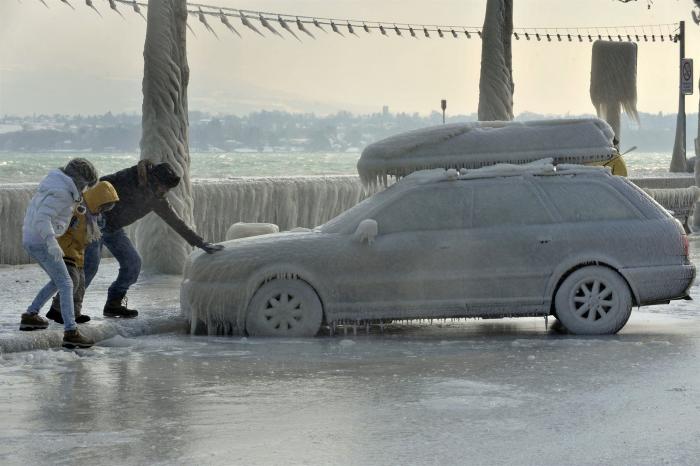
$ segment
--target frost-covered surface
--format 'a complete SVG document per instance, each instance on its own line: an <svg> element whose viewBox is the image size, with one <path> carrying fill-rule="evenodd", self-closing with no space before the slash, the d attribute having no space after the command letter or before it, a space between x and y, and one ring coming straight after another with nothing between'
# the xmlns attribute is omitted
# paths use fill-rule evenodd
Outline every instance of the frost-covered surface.
<svg viewBox="0 0 700 466"><path fill-rule="evenodd" d="M150 160L154 163L168 162L181 177L179 185L167 194L172 207L187 224L193 225L193 196L190 178L190 159L188 143L188 117L187 90L189 75L186 52L186 34L187 5L185 0L149 0L144 56L141 158ZM180 273L191 248L176 232L157 216L151 215L139 222L136 231L136 245L142 257L144 268L166 273Z"/></svg>
<svg viewBox="0 0 700 466"><path fill-rule="evenodd" d="M482 48L479 89L478 117L480 121L513 120L513 98L514 86L512 68L511 40L513 28L513 0L488 0L482 32Z"/></svg>
<svg viewBox="0 0 700 466"><path fill-rule="evenodd" d="M107 288L117 274L117 263L112 259L104 259L97 276L86 294L83 313L93 318L89 323L80 325L80 331L99 341L119 335L126 337L151 334L174 332L181 333L185 331L185 322L180 316L178 296L179 292L180 278L175 276L143 274L137 284L132 287L129 294L129 305L141 311L139 317L133 320L111 319L103 319L102 312ZM40 288L47 282L47 276L36 264L29 265L0 266L0 301L4 304L0 309L0 353L60 347L63 334L63 325L52 323L47 331L19 332L18 327L20 314L24 311ZM45 314L48 310L48 305L41 311Z"/></svg>
<svg viewBox="0 0 700 466"><path fill-rule="evenodd" d="M668 314L636 313L620 336L600 338L575 338L546 330L542 319L401 324L363 334L300 340L158 336L139 338L116 337L86 351L35 351L0 356L0 410L4 415L0 430L0 462L7 465L55 464L58 458L70 458L72 465L153 464L261 465L280 464L389 465L479 464L576 465L650 465L654 464L695 465L700 454L697 398L700 394L700 317L677 319Z"/></svg>
<svg viewBox="0 0 700 466"><path fill-rule="evenodd" d="M700 188L696 186L692 186L687 188L671 189L644 189L649 195L666 208L673 211L675 217L685 219L692 214L692 209L696 202L700 201Z"/></svg>
<svg viewBox="0 0 700 466"><path fill-rule="evenodd" d="M327 324L370 320L454 317L494 317L550 314L556 286L572 270L596 263L609 264L627 280L637 303L644 305L681 296L693 277L693 268L681 263L682 244L678 225L639 189L632 188L628 180L610 175L605 168L562 164L555 169L550 160L526 165L505 164L464 171L434 169L416 172L313 231L266 235L226 242L224 250L212 256L196 251L186 266L181 296L182 313L192 322L192 331L213 334L245 334L247 314L260 287L273 280L285 280L310 286L320 299ZM377 220L371 229L359 226L368 219Z"/></svg>
<svg viewBox="0 0 700 466"><path fill-rule="evenodd" d="M323 223L359 202L376 189L363 188L357 176L311 176L307 177L261 177L214 181L198 181L193 184L195 230L208 241L223 241L230 226L237 222L261 222L277 224L283 231L298 227L313 227ZM21 227L26 207L36 188L36 184L19 184L15 185L0 185L0 264L10 264L27 263L28 257L21 247ZM133 241L133 227L126 230Z"/></svg>
<svg viewBox="0 0 700 466"><path fill-rule="evenodd" d="M611 126L617 138L621 141L620 126L620 118L622 110L635 121L639 121L638 113L636 108L637 100L637 44L633 42L617 42L598 40L593 43L592 54L590 94L592 102L596 109L598 116L606 120Z"/></svg>
<svg viewBox="0 0 700 466"><path fill-rule="evenodd" d="M385 183L388 176L401 177L414 171L432 168L464 168L471 169L499 163L522 164L545 158L553 158L556 163L583 163L607 160L617 153L612 143L614 133L608 124L598 119L571 119L567 120L547 120L523 122L481 122L450 124L420 129L393 136L368 145L363 151L358 164L358 172L364 184L372 185L383 179Z"/></svg>
<svg viewBox="0 0 700 466"><path fill-rule="evenodd" d="M269 223L254 223L236 222L228 229L225 236L225 240L230 240L265 234L275 233L279 232L279 228L277 225Z"/></svg>

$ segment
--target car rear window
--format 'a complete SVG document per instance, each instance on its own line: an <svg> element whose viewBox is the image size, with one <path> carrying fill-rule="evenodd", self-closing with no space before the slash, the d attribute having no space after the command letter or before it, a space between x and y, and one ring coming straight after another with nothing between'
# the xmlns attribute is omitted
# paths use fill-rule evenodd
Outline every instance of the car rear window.
<svg viewBox="0 0 700 466"><path fill-rule="evenodd" d="M639 217L636 210L618 191L602 182L589 180L567 179L546 179L542 178L540 185L548 196L550 201L565 222L573 222L596 221L634 219Z"/></svg>
<svg viewBox="0 0 700 466"><path fill-rule="evenodd" d="M551 223L552 219L540 200L536 191L526 182L512 178L495 183L482 183L474 185L474 207L471 222L471 226L475 228L481 228L499 226L510 226L544 224Z"/></svg>

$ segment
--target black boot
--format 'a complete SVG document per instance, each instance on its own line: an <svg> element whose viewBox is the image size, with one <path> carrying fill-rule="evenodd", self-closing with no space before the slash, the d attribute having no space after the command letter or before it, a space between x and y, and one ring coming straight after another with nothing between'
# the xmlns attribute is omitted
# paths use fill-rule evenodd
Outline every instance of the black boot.
<svg viewBox="0 0 700 466"><path fill-rule="evenodd" d="M87 322L91 320L90 316L82 314L80 314L75 316L75 320L77 324L82 324Z"/></svg>
<svg viewBox="0 0 700 466"><path fill-rule="evenodd" d="M51 307L49 311L47 312L46 316L47 318L52 320L57 323L62 324L64 323L61 313L57 308Z"/></svg>
<svg viewBox="0 0 700 466"><path fill-rule="evenodd" d="M103 315L106 317L134 318L138 316L138 311L133 309L126 308L127 300L125 296L124 298L120 299L114 299L107 301L104 307L103 311Z"/></svg>

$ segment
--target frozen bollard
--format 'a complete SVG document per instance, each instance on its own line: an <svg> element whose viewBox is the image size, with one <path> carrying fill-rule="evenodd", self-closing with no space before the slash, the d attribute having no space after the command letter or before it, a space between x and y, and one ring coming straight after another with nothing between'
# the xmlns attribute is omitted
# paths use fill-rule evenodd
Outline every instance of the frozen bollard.
<svg viewBox="0 0 700 466"><path fill-rule="evenodd" d="M242 238L261 235L275 233L279 233L279 228L276 224L268 223L251 223L237 222L230 227L227 231L225 237L227 241L229 240Z"/></svg>

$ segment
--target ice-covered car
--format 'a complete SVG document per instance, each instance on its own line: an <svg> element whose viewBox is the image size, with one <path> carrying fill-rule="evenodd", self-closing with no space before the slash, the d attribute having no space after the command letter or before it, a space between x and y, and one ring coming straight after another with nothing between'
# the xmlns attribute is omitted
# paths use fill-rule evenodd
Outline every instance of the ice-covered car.
<svg viewBox="0 0 700 466"><path fill-rule="evenodd" d="M290 336L314 336L322 326L343 322L371 323L389 319L528 316L555 315L570 332L581 334L606 334L618 332L628 320L632 307L666 302L685 297L695 277L695 267L689 262L687 237L679 222L634 184L601 168L542 163L525 165L499 165L472 170L437 169L415 172L312 231L280 233L229 241L222 252L211 255L194 252L187 265L181 291L181 305L195 332Z"/></svg>

